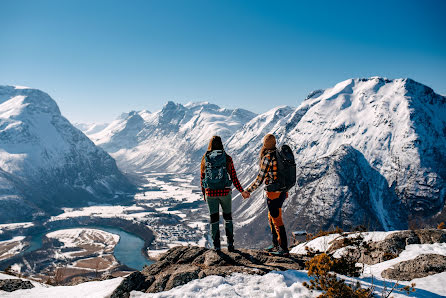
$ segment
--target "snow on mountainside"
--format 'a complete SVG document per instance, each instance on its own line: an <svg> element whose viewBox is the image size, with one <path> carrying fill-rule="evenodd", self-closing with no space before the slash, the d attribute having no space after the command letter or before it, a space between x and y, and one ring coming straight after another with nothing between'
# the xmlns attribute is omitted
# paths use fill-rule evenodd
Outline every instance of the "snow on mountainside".
<svg viewBox="0 0 446 298"><path fill-rule="evenodd" d="M254 119L230 139L226 145L233 154L238 169L242 169L242 182L252 181L258 169L258 155L263 134L274 133L280 143L286 143L291 146L295 154L298 169L297 186L291 190L290 197L285 203L284 214L286 222L291 224L291 229L306 229L327 228L338 225L347 228L360 224L380 229L404 228L407 224L407 212L412 215L431 216L444 206L446 191L445 185L446 147L446 98L435 93L428 87L409 79L387 79L375 77L368 79L352 79L344 81L329 89L312 92L304 102L290 114L279 117L264 130L256 130L261 134L254 138L248 132L262 125L256 122L262 115ZM268 231L252 229L267 215L264 200L260 191L246 201L235 200L235 212L242 230L240 236L241 240L249 239L253 242L264 238ZM276 111L267 112L264 117Z"/></svg>
<svg viewBox="0 0 446 298"><path fill-rule="evenodd" d="M41 215L42 211L55 212L59 206L77 206L89 201L104 202L112 201L115 196L134 188L119 171L114 160L103 150L97 147L80 131L72 126L68 120L62 116L56 103L49 95L39 90L9 86L0 86L0 210L0 222L21 221L30 219L37 214Z"/></svg>
<svg viewBox="0 0 446 298"><path fill-rule="evenodd" d="M200 159L206 148L210 138L214 135L220 135L224 141L256 115L243 109L230 110L221 108L215 105L207 103L191 103L184 105L168 102L160 111L153 113L145 111L125 113L103 130L90 136L93 141L112 155L116 160L121 169L128 171L165 171L172 172L177 171L186 172L198 167L197 163Z"/></svg>
<svg viewBox="0 0 446 298"><path fill-rule="evenodd" d="M363 154L372 167L378 170L386 179L389 186L394 186L397 194L405 205L413 211L430 214L439 210L444 204L446 191L445 186L446 173L445 169L446 157L446 98L434 93L432 89L410 79L389 80L381 78L351 79L340 83L314 98L309 98L297 110L308 110L295 127L287 131L285 127L279 132L296 141L294 145L296 154L307 158L324 156L337 150L341 144L348 144ZM300 164L308 161L297 158Z"/></svg>
<svg viewBox="0 0 446 298"><path fill-rule="evenodd" d="M102 130L110 124L108 123L73 123L73 125L84 133L84 134L88 136L89 135L94 134Z"/></svg>
<svg viewBox="0 0 446 298"><path fill-rule="evenodd" d="M349 79L327 89L313 91L298 108L282 106L257 116L245 110L227 110L208 103L199 103L182 105L169 102L158 113L132 112L124 114L99 133L94 134L89 137L116 158L120 167L129 171L178 171L192 173L198 177L198 164L211 135L216 134L222 135L228 153L234 158L236 170L244 187L256 177L258 169L258 157L264 134L275 133L279 144L286 143L291 146L295 154L297 166L297 182L284 206L284 216L291 229L306 229L310 231L338 226L349 229L357 225L364 225L374 229L402 229L407 227L408 218L412 216L430 217L443 208L446 194L445 182L446 176L446 99L428 87L409 79L389 79L374 77L366 79ZM239 232L237 237L246 244L260 246L269 229L257 229L258 225L264 226L267 211L263 193L259 190L244 202L239 195L234 198L234 213Z"/></svg>

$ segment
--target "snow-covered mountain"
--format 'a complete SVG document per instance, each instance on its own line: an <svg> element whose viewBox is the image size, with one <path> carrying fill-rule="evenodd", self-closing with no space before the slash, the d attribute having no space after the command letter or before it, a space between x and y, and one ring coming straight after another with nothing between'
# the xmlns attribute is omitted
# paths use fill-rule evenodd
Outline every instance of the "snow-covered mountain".
<svg viewBox="0 0 446 298"><path fill-rule="evenodd" d="M431 88L409 79L387 79L374 77L369 79L349 79L329 89L312 92L302 104L290 114L278 119L265 130L257 130L262 134L273 133L278 137L279 143L287 143L293 148L298 168L298 186L290 192L290 199L286 202L284 216L293 229L304 229L327 228L335 225L350 227L361 224L380 229L402 228L407 224L407 215L431 216L443 208L446 194L446 98L433 92ZM245 182L253 179L258 169L258 152L261 146L261 136L253 139L256 130L252 127L262 127L256 121L261 115L249 123L229 140L227 147L233 150L237 166L242 168ZM266 207L259 191L247 201L237 201L235 206L239 221L244 227L244 237L251 232L258 216L265 216ZM275 114L274 109L263 116Z"/></svg>
<svg viewBox="0 0 446 298"><path fill-rule="evenodd" d="M145 111L125 113L103 130L90 136L95 143L103 148L115 158L120 168L129 171L144 171L191 172L198 167L197 163L200 159L206 148L210 138L214 135L220 135L225 141L246 123L256 115L243 109L224 109L206 102L196 103L191 103L184 105L168 102L160 111L153 113Z"/></svg>
<svg viewBox="0 0 446 298"><path fill-rule="evenodd" d="M110 124L108 123L73 123L74 126L80 130L86 135L91 135L96 133L102 130L108 126Z"/></svg>
<svg viewBox="0 0 446 298"><path fill-rule="evenodd" d="M291 146L295 154L298 169L297 186L290 191L290 196L284 206L284 216L291 229L306 229L310 231L338 226L348 229L358 225L364 225L374 229L391 229L407 227L409 217L419 216L427 218L440 211L445 204L446 154L446 99L428 87L410 79L389 79L373 77L366 79L349 79L327 89L313 91L298 108L282 106L257 116L245 110L226 110L208 103L181 105L170 102L160 111L152 114L146 111L126 113L102 131L90 136L93 140L116 158L120 167L130 171L178 171L198 174L198 162L211 135L218 134L224 138L227 151L234 159L239 178L245 187L253 180L258 170L258 157L264 134L275 133L279 144L286 143ZM238 195L234 200L234 212L238 226L240 239L254 244L265 238L268 228L258 230L259 225L264 226L267 211L263 192L257 191L245 202Z"/></svg>
<svg viewBox="0 0 446 298"><path fill-rule="evenodd" d="M90 201L97 202L110 202L118 199L119 195L134 188L118 169L114 160L103 150L97 147L80 131L71 125L69 121L62 116L56 102L47 94L39 90L20 87L6 86L0 86L0 211L0 222L19 221L29 220L37 215L57 211L60 206L79 206Z"/></svg>

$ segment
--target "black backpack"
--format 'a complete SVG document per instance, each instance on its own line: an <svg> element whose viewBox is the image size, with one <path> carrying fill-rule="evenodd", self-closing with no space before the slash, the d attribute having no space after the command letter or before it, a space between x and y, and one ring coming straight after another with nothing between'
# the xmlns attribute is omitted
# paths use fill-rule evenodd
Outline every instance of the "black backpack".
<svg viewBox="0 0 446 298"><path fill-rule="evenodd" d="M288 145L284 144L281 148L275 151L275 156L277 161L278 173L277 181L266 186L265 189L270 192L283 191L288 192L296 183L296 165L293 153L291 149Z"/></svg>

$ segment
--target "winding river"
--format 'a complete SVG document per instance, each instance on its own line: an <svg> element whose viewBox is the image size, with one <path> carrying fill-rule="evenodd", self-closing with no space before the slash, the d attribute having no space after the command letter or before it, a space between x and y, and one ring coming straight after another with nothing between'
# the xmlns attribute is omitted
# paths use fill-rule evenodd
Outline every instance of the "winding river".
<svg viewBox="0 0 446 298"><path fill-rule="evenodd" d="M74 228L85 228L96 229L119 235L120 239L114 250L114 255L120 263L134 269L141 270L143 266L152 264L153 262L147 259L142 253L142 249L144 245L144 240L135 235L118 228L105 226L74 226L76 227L64 228L60 228L47 231L31 235L30 246L26 249L25 253L37 250L42 247L42 238L48 233L60 230Z"/></svg>

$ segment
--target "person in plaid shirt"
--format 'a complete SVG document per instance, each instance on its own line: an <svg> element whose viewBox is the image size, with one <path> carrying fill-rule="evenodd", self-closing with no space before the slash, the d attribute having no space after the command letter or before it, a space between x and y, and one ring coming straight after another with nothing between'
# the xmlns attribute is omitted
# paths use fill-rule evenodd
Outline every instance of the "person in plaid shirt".
<svg viewBox="0 0 446 298"><path fill-rule="evenodd" d="M214 249L220 250L219 212L219 206L221 205L223 213L223 217L225 222L225 230L227 238L228 247L228 251L234 251L234 242L232 216L232 192L230 186L217 189L209 188L204 188L204 182L206 178L206 156L218 150L222 151L226 158L226 166L227 174L229 174L230 179L239 192L244 193L244 191L237 177L232 158L224 152L223 145L220 136L213 136L209 143L207 152L203 156L201 163L201 186L204 199L207 203L210 215L210 226Z"/></svg>
<svg viewBox="0 0 446 298"><path fill-rule="evenodd" d="M289 253L287 237L285 227L282 218L282 206L284 201L288 196L288 192L272 191L266 191L268 210L268 218L272 234L272 245L267 248L266 250L280 254L288 255ZM242 194L245 199L249 197L251 192L257 189L263 182L267 185L270 185L278 181L278 171L276 155L276 140L273 134L267 134L264 138L264 142L260 154L260 170L254 182L247 188L245 193Z"/></svg>

